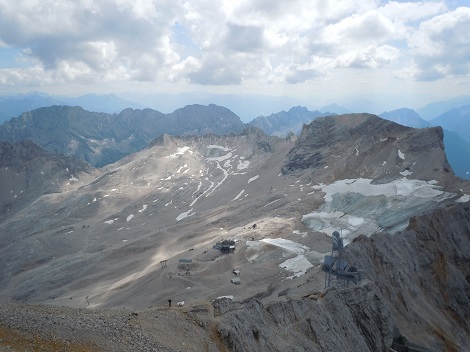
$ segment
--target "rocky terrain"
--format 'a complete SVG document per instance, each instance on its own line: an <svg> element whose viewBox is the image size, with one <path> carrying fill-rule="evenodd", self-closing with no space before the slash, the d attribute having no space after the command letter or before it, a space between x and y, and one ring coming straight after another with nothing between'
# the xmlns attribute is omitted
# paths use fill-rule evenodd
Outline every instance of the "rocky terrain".
<svg viewBox="0 0 470 352"><path fill-rule="evenodd" d="M64 178L56 191L33 195L31 201L19 203L0 224L0 344L3 348L84 351L102 350L213 351L327 351L331 350L390 351L395 325L408 340L432 351L464 351L470 343L468 300L469 294L470 184L454 175L445 156L440 128L414 130L366 113L318 118L304 127L299 137L271 137L252 127L239 134L177 137L163 134L144 149L100 170L90 169L73 182ZM325 255L331 252L331 231L340 230L346 242L345 258L363 271L365 280L344 290L334 287L324 290L325 278L320 266ZM235 250L226 254L213 247L219 240L235 239ZM240 284L231 283L233 278L240 278Z"/></svg>
<svg viewBox="0 0 470 352"><path fill-rule="evenodd" d="M0 142L0 220L4 220L16 211L44 194L65 192L70 188L75 188L79 176L81 184L97 175L97 171L81 160L74 158L48 152L32 142L27 140L16 143Z"/></svg>
<svg viewBox="0 0 470 352"><path fill-rule="evenodd" d="M467 132L465 119L466 113L465 107L458 109L454 109L443 115L439 118L431 121L434 126L442 126L444 129L444 144L448 160L455 174L464 179L470 180L470 145L469 140L464 136ZM261 128L264 132L270 135L281 136L286 136L290 133L299 134L304 124L309 124L318 117L334 115L334 113L322 113L318 111L309 111L308 109L300 107L296 107L289 110L267 116L261 116L253 120L250 125ZM430 122L423 120L414 110L404 108L382 113L378 116L382 118L404 126L416 128L428 128L432 126ZM334 105L331 107L334 112Z"/></svg>

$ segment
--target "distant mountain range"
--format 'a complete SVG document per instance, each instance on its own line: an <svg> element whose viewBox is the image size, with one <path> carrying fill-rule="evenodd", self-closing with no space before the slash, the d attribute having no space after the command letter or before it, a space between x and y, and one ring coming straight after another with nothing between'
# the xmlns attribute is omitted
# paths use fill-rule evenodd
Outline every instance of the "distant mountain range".
<svg viewBox="0 0 470 352"><path fill-rule="evenodd" d="M113 94L101 95L89 94L77 97L57 96L52 96L41 93L31 93L27 94L7 95L0 95L0 123L4 122L25 112L31 111L38 108L56 105L79 106L86 110L91 111L111 113L117 113L127 108L145 108L145 106L140 104L123 99Z"/></svg>
<svg viewBox="0 0 470 352"><path fill-rule="evenodd" d="M266 116L259 116L249 123L251 125L259 128L269 135L281 136L282 137L290 133L299 134L304 124L308 124L316 118L322 116L327 116L336 115L336 113L327 112L323 113L317 110L313 111L308 110L306 107L296 106L287 111L283 111Z"/></svg>
<svg viewBox="0 0 470 352"><path fill-rule="evenodd" d="M261 94L222 94L203 92L196 92L173 93L151 92L122 92L118 94L90 94L74 97L60 95L56 96L38 92L22 94L10 94L0 95L0 123L25 112L42 107L57 105L80 106L86 110L90 111L112 113L118 113L126 108L142 109L149 108L166 113L170 113L183 106L196 104L203 105L215 104L226 107L239 116L243 122L247 123L259 116L266 116L283 110L287 111L293 106L304 106L311 110L317 110L324 114L328 112L337 114L358 113L364 112L377 114L398 108L385 97L365 98L340 103L334 102L320 107L310 102L290 97ZM415 110L425 120L431 120L453 108L457 108L470 104L470 95L442 101L434 102Z"/></svg>
<svg viewBox="0 0 470 352"><path fill-rule="evenodd" d="M470 105L470 95L462 96L451 99L435 102L428 104L422 108L417 109L418 114L425 120L430 120L434 119L450 110L455 108L459 108L466 105Z"/></svg>
<svg viewBox="0 0 470 352"><path fill-rule="evenodd" d="M268 115L276 111L287 110L293 106L304 105L308 105L307 103L294 98L256 94L214 94L202 92L192 92L188 93L171 94L163 93L144 94L140 93L123 93L122 96L126 99L132 100L149 108L155 109L162 112L169 113L183 106L196 104L205 105L214 104L226 107L238 115L243 122L248 122L258 116L264 115Z"/></svg>
<svg viewBox="0 0 470 352"><path fill-rule="evenodd" d="M123 93L119 95L111 94L103 95L89 94L77 97L53 96L42 93L0 95L0 123L8 120L21 114L38 108L56 105L79 106L88 111L112 113L118 113L127 108L140 109L150 108L167 114L186 105L205 105L214 104L226 107L236 113L245 122L251 121L255 116L267 115L275 111L285 110L297 105L308 105L304 102L294 98L263 95L253 95L213 94L201 92L191 92L178 94L158 93Z"/></svg>
<svg viewBox="0 0 470 352"><path fill-rule="evenodd" d="M128 107L143 106L146 102L134 103L114 95L104 95L100 96L91 94L75 98L55 97L37 93L24 95L0 96L0 120L22 110L37 106L67 103L63 108L57 106L32 109L0 126L0 140L12 142L30 139L39 145L51 151L76 156L95 166L100 167L118 160L124 156L142 149L148 145L152 139L162 133L181 135L214 133L221 134L241 131L246 126L238 116L230 110L213 104L207 106L195 104L166 114L150 109L133 109ZM468 154L470 147L470 105L463 105L446 111L435 118L425 121L416 110L404 108L380 113L380 117L409 127L422 128L433 126L440 126L446 131L444 140L451 164L460 177L470 179L470 165ZM346 113L348 109L337 104L331 104L316 110L310 110L304 106L297 106L267 115L259 115L247 124L261 129L269 135L284 136L290 133L298 134L303 126L318 117ZM246 110L245 115L271 107L271 111L292 101L288 99L281 99L274 105L272 97L259 96L259 101L255 101L256 97L247 95L238 107ZM147 96L148 104L173 106L181 99L191 100L195 94L179 95L160 94ZM452 100L431 104L419 111L429 114L451 106L465 103L470 97L461 97ZM202 93L196 98L202 101L216 97L220 101L233 105L241 96L229 95L213 95ZM151 97L159 97L151 102Z"/></svg>
<svg viewBox="0 0 470 352"><path fill-rule="evenodd" d="M416 128L422 128L431 127L432 125L428 122L424 120L412 109L404 108L386 112L377 115L383 118L397 123L406 126Z"/></svg>
<svg viewBox="0 0 470 352"><path fill-rule="evenodd" d="M241 132L245 127L237 115L226 108L214 105L205 106L197 105L191 105L177 110L170 114L165 114L149 109L140 110L126 109L118 114L99 113L87 111L80 107L56 106L41 108L23 114L0 125L0 140L11 142L17 142L28 139L49 151L78 157L94 166L100 167L114 162L129 154L145 148L155 138L161 134L181 135L226 134L233 132Z"/></svg>
<svg viewBox="0 0 470 352"><path fill-rule="evenodd" d="M446 130L454 132L460 136L464 140L470 143L470 105L466 105L461 107L452 109L448 111L429 121L432 125L437 126L442 126Z"/></svg>

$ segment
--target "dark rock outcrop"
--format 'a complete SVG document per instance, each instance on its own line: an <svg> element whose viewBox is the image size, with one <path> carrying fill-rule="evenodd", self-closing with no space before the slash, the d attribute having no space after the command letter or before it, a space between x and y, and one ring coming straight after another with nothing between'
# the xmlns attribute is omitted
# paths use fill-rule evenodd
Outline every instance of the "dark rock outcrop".
<svg viewBox="0 0 470 352"><path fill-rule="evenodd" d="M470 343L470 203L453 205L419 217L413 217L407 230L394 235L378 234L368 237L359 237L345 249L350 262L356 263L365 270L366 276L377 284L391 312L392 317L402 333L411 341L437 351L463 351Z"/></svg>
<svg viewBox="0 0 470 352"><path fill-rule="evenodd" d="M329 351L333 350L350 351L388 351L392 343L393 323L390 318L389 311L376 286L371 281L364 281L361 285L348 289L339 291L333 288L326 291L320 295L270 304L265 306L255 299L242 303L234 303L227 299L215 300L214 305L214 314L219 319L218 332L222 340L231 351Z"/></svg>

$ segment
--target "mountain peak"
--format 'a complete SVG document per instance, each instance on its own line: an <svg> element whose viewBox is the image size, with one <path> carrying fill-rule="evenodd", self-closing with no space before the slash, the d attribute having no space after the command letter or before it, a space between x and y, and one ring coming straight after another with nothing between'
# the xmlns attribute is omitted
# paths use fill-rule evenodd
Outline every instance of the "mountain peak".
<svg viewBox="0 0 470 352"><path fill-rule="evenodd" d="M448 175L454 176L446 158L443 145L443 132L441 128L416 129L403 126L371 114L348 114L328 117L320 117L304 127L295 146L289 154L288 160L282 170L286 173L298 172L307 169L319 178L328 181L339 178L353 178L362 177L375 179L389 177L399 178L409 174L424 180L430 179L431 175L440 179L445 183Z"/></svg>
<svg viewBox="0 0 470 352"><path fill-rule="evenodd" d="M379 116L383 118L400 124L406 126L416 128L420 128L431 127L431 124L421 118L415 110L407 108L403 108L381 113Z"/></svg>

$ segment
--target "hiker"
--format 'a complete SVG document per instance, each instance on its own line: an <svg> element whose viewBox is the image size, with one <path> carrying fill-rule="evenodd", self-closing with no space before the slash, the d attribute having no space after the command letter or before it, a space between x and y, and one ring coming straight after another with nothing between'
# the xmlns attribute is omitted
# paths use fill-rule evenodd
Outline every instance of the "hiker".
<svg viewBox="0 0 470 352"><path fill-rule="evenodd" d="M169 301L168 299L169 307L171 307L171 301L172 303L171 298Z"/></svg>

